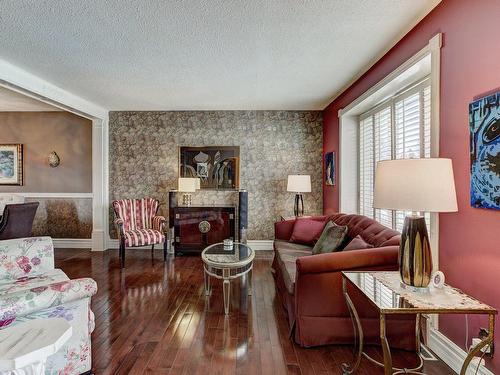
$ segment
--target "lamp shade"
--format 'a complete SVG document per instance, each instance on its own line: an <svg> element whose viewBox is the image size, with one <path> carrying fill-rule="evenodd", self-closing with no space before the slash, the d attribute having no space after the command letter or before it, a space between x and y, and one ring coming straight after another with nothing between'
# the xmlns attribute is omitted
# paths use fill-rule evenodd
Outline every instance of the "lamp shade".
<svg viewBox="0 0 500 375"><path fill-rule="evenodd" d="M311 182L310 175L288 175L287 190L287 191L300 193L311 192Z"/></svg>
<svg viewBox="0 0 500 375"><path fill-rule="evenodd" d="M436 212L452 212L457 211L457 204L452 163L451 159L437 158L424 158L422 159L408 159L380 161L377 165L375 176L374 201L374 207L397 210Z"/></svg>
<svg viewBox="0 0 500 375"><path fill-rule="evenodd" d="M178 191L183 192L195 192L196 190L199 185L199 179L197 178L179 178L178 181Z"/></svg>

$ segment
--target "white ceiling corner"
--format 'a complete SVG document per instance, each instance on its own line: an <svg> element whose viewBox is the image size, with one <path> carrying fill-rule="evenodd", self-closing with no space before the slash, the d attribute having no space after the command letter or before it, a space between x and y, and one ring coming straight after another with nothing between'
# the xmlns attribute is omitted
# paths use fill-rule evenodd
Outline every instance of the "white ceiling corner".
<svg viewBox="0 0 500 375"><path fill-rule="evenodd" d="M434 7L441 0L319 0L301 1L279 0L206 0L172 1L103 0L95 1L65 0L1 0L0 5L0 58L80 97L110 110L215 110L240 109L323 109L336 94Z"/></svg>

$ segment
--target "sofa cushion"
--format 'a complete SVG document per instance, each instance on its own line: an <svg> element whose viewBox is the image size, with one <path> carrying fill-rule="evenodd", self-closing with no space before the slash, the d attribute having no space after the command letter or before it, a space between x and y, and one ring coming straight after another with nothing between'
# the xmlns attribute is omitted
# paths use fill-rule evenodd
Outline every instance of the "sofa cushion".
<svg viewBox="0 0 500 375"><path fill-rule="evenodd" d="M129 247L129 246L133 247L156 244L164 242L165 238L164 234L158 230L150 229L136 229L134 230L124 231L125 246Z"/></svg>
<svg viewBox="0 0 500 375"><path fill-rule="evenodd" d="M325 226L321 235L319 239L312 250L312 254L316 254L327 253L336 251L341 250L346 238L348 229L347 226L341 226L337 225L331 221L328 221Z"/></svg>
<svg viewBox="0 0 500 375"><path fill-rule="evenodd" d="M345 246L343 250L345 251L361 249L373 248L374 246L368 243L359 235L358 235L353 239Z"/></svg>
<svg viewBox="0 0 500 375"><path fill-rule="evenodd" d="M298 218L295 222L290 240L292 242L300 244L309 245L313 246L320 237L326 222L322 220L320 221L309 218Z"/></svg>
<svg viewBox="0 0 500 375"><path fill-rule="evenodd" d="M294 251L295 250L308 252L310 256L312 251L312 247L311 246L294 243L288 241L280 240L275 240L274 243L274 248L277 252L280 250L290 250Z"/></svg>
<svg viewBox="0 0 500 375"><path fill-rule="evenodd" d="M294 294L296 271L296 259L303 256L308 256L312 254L311 248L307 246L292 243L284 241L275 241L275 252L277 259L277 263L283 276L283 280L288 293Z"/></svg>

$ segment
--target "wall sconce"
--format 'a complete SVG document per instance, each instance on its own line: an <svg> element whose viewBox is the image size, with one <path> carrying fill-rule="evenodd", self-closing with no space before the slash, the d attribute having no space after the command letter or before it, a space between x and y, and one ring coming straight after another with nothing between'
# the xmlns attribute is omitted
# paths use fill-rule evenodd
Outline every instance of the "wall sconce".
<svg viewBox="0 0 500 375"><path fill-rule="evenodd" d="M52 167L54 168L59 166L60 164L60 158L56 152L54 151L52 151L48 156L48 160L50 167Z"/></svg>

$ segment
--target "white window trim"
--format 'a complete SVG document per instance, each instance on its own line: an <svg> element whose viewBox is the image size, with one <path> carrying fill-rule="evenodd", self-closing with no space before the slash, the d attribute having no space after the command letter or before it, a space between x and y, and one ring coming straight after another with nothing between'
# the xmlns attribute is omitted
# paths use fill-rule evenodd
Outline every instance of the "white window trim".
<svg viewBox="0 0 500 375"><path fill-rule="evenodd" d="M429 40L427 45L373 86L344 108L338 111L339 121L339 148L338 152L339 162L339 192L340 212L356 213L359 206L358 201L358 177L359 162L357 145L359 141L358 116L365 111L359 109L363 102L372 97L378 92L406 74L410 74L412 68L417 68L426 59L430 59L430 70L431 102L431 138L430 157L439 157L440 111L440 50L442 46L442 34L438 33ZM439 218L437 213L431 213L430 238L433 260L433 270L439 270ZM431 316L429 333L438 328L438 321L435 316Z"/></svg>
<svg viewBox="0 0 500 375"><path fill-rule="evenodd" d="M396 155L396 145L395 141L396 133L395 123L396 111L396 103L417 93L422 93L426 87L430 87L430 75L420 80L405 87L395 94L367 111L358 116L358 126L360 126L361 122L371 117L372 121L374 142L375 142L375 122L374 115L385 109L389 109L391 114L391 134L392 138L391 147L391 159L394 159ZM421 133L424 134L423 103L423 95L420 95L421 106L420 104L421 117L420 121ZM358 194L358 212L361 212L362 205L361 202L361 186L359 178L358 181L359 185ZM392 213L392 218L393 228L397 225L396 210L390 210ZM421 144L419 157L424 158L425 149L422 144L423 142L423 135L420 140ZM436 215L429 214L430 218L428 225L429 230ZM358 162L358 174L361 179L362 167ZM357 147L359 151L360 147L361 137L359 135ZM373 206L373 216L376 220L376 210ZM373 176L375 175L376 161L373 166ZM375 153L375 144L372 151ZM432 235L430 232L430 238Z"/></svg>
<svg viewBox="0 0 500 375"><path fill-rule="evenodd" d="M359 113L352 115L360 104L378 91L388 85L420 62L425 58L430 56L430 63L431 67L429 76L431 89L431 138L430 157L439 157L440 101L440 51L442 44L442 34L438 33L430 39L426 46L419 51L380 81L344 108L339 110L339 172L339 190L340 212L355 213L359 207L357 183L358 179L359 161L357 155L357 147L359 140L359 135L357 131ZM431 214L430 233L433 262L433 266L435 270L439 269L439 225L438 214Z"/></svg>

